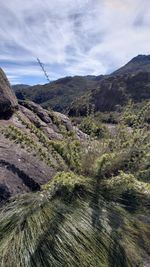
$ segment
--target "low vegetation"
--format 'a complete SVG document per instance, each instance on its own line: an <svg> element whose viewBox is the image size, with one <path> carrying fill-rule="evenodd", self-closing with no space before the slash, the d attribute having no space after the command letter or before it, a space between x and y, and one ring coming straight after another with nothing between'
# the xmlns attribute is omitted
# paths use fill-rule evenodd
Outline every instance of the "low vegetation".
<svg viewBox="0 0 150 267"><path fill-rule="evenodd" d="M150 212L149 208L150 192L150 137L148 119L150 108L149 103L138 108L138 112L129 114L132 107L131 103L121 113L117 122L115 135L108 132L102 121L97 121L94 114L87 116L80 121L80 128L89 134L89 138L83 142L76 140L74 136L67 136L66 141L52 141L48 139L42 130L24 122L26 133L11 126L3 130L5 137L13 140L28 149L33 150L47 162L54 164L55 161L62 166L53 179L41 187L40 192L26 194L12 199L0 207L0 267L14 267L80 267L142 267L149 266L150 258L150 223L149 218ZM34 141L31 134L34 134Z"/></svg>

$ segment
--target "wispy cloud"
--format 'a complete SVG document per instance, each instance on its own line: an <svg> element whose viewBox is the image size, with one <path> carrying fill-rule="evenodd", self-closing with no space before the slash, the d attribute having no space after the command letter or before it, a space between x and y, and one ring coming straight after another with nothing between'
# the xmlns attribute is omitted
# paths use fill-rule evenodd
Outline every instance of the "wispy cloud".
<svg viewBox="0 0 150 267"><path fill-rule="evenodd" d="M9 76L11 82L14 83L17 81L22 82L26 81L30 83L37 82L43 82L43 76L39 67L36 63L37 56L45 63L50 79L55 79L61 76L70 75L103 74L110 72L125 63L138 54L150 54L150 36L149 32L150 26L150 0L57 0L53 1L45 0L28 0L24 1L16 0L9 1L1 0L0 19L0 59L1 65Z"/></svg>

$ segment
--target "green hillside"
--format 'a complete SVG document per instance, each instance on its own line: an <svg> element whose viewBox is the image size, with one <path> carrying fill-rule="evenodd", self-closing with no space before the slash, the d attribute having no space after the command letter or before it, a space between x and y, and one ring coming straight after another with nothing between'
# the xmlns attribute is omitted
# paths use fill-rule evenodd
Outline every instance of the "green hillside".
<svg viewBox="0 0 150 267"><path fill-rule="evenodd" d="M87 106L90 105L95 107L95 111L100 111L105 112L115 111L118 105L123 106L131 99L135 102L140 102L147 99L150 99L150 56L143 56L141 55L134 58L128 63L120 69L110 75L90 76L80 77L82 76L69 77L63 78L48 84L42 85L37 85L23 88L23 87L18 88L15 87L16 96L21 100L25 99L33 101L40 104L46 108L51 108L58 112L68 113L72 116L80 114L85 115L87 110Z"/></svg>

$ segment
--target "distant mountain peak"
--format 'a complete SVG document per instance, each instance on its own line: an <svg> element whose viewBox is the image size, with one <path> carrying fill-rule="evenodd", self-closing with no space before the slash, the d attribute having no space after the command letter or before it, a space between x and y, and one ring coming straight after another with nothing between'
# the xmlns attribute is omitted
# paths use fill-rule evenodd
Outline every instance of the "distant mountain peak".
<svg viewBox="0 0 150 267"><path fill-rule="evenodd" d="M113 75L119 75L130 74L134 74L140 72L150 72L150 55L139 55L137 56L132 59L125 65L116 71L111 74Z"/></svg>
<svg viewBox="0 0 150 267"><path fill-rule="evenodd" d="M150 55L143 55L141 54L133 58L130 62L141 62L150 61Z"/></svg>

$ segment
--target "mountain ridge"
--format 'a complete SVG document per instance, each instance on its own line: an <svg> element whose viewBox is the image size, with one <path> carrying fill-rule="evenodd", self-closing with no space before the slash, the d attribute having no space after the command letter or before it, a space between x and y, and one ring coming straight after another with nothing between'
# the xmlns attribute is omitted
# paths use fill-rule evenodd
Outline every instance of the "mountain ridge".
<svg viewBox="0 0 150 267"><path fill-rule="evenodd" d="M145 99L150 98L150 78L148 73L150 73L150 56L140 55L130 60L126 65L109 75L89 76L81 76L67 77L61 78L48 84L31 86L28 88L15 90L16 96L20 99L24 100L27 99L35 102L42 105L45 108L51 108L57 111L65 113L69 112L73 115L77 113L72 110L78 109L81 113L85 114L86 107L82 108L82 99L84 99L84 106L91 104L96 106L96 110L103 111L107 111L114 110L116 105L120 104L123 105L130 99L134 101L141 101ZM113 106L111 102L110 88L112 88L112 97L116 91L116 97L119 93L121 96L115 99ZM107 105L99 99L105 97L108 101ZM81 103L80 108L76 107L76 103ZM105 87L105 94L103 91L103 87ZM99 92L96 95L95 92Z"/></svg>

